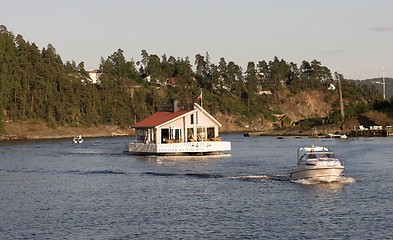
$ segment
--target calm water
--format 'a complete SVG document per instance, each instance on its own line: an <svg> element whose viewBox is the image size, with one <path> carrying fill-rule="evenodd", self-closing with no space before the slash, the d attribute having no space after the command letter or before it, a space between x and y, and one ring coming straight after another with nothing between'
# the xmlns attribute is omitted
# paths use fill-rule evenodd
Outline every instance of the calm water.
<svg viewBox="0 0 393 240"><path fill-rule="evenodd" d="M74 145L70 139L60 140L0 142L0 239L7 239L392 239L393 233L393 161L392 152L393 138L321 139L305 139L265 137L244 138L241 134L223 135L223 139L232 141L232 152L230 156L210 158L206 157L138 157L121 154L129 138L105 138L85 139L84 144ZM322 184L295 183L288 180L288 172L296 162L296 148L312 144L328 146L335 150L345 165L345 176L340 183Z"/></svg>

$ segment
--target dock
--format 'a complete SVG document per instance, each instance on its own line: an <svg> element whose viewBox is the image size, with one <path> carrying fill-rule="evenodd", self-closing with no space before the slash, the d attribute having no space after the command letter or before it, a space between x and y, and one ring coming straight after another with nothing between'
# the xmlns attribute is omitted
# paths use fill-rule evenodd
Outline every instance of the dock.
<svg viewBox="0 0 393 240"><path fill-rule="evenodd" d="M366 128L361 125L360 125L358 129L354 130L347 134L351 137L389 137L393 136L392 131L391 132L392 128L391 126L384 126L386 127L380 126L371 126L368 128Z"/></svg>

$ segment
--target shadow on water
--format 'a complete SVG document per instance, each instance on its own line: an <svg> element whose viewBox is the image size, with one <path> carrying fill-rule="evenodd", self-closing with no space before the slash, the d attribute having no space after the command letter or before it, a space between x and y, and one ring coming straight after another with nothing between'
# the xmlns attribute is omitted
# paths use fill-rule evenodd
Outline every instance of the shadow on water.
<svg viewBox="0 0 393 240"><path fill-rule="evenodd" d="M224 178L224 176L217 174L199 173L186 173L182 174L176 173L164 173L150 172L146 172L142 174L155 176L172 177L187 177L202 178Z"/></svg>
<svg viewBox="0 0 393 240"><path fill-rule="evenodd" d="M189 164L205 162L211 162L211 161L220 159L225 158L230 158L232 154L219 154L215 155L208 155L198 156L190 155L168 156L133 156L138 160L144 162L146 161L160 165L174 165L186 163Z"/></svg>
<svg viewBox="0 0 393 240"><path fill-rule="evenodd" d="M69 173L84 174L100 174L111 175L111 174L118 175L122 175L127 173L121 171L105 170L96 170L92 171L73 171Z"/></svg>

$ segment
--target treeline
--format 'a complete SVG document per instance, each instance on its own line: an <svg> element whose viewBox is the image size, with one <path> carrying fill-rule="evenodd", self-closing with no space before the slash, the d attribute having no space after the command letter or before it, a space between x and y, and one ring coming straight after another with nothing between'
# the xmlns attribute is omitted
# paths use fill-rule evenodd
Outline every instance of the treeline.
<svg viewBox="0 0 393 240"><path fill-rule="evenodd" d="M291 94L312 89L325 91L332 84L337 85L337 80L343 80L343 90L346 106L354 112L362 111L381 96L370 86L361 86L345 81L343 76L338 73L332 74L329 69L316 60L309 62L303 61L299 67L293 62L288 63L275 57L273 61L249 62L245 70L233 62L221 58L218 64L211 63L207 52L204 56L200 54L195 55L194 67L188 57L178 58L150 54L142 49L140 61L126 60L121 49L106 58L101 58L99 84L92 84L83 63L68 62L64 63L51 44L41 50L34 44L24 40L21 35L14 36L5 26L0 26L0 132L5 121L45 121L51 126L61 125L74 126L82 125L87 126L101 124L113 124L121 126L128 126L157 110L161 104L168 103L170 98L176 98L183 102L193 102L203 89L204 106L210 111L239 116L245 116L250 119L269 114L272 110L268 105L278 101L277 94L282 88L288 88ZM330 100L337 101L333 95Z"/></svg>
<svg viewBox="0 0 393 240"><path fill-rule="evenodd" d="M387 78L389 77L383 78L384 77L381 77L377 78L361 80L351 80L353 81L357 84L364 85L370 85L376 87L374 88L383 95L384 89L384 84L382 83L385 83L385 95L386 99L389 99L393 97L393 78Z"/></svg>

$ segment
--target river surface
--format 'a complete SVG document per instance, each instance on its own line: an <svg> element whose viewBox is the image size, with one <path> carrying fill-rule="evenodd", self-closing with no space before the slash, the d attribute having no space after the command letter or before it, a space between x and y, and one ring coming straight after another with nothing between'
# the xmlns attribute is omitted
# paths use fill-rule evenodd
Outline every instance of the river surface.
<svg viewBox="0 0 393 240"><path fill-rule="evenodd" d="M223 140L232 141L231 155L216 157L140 157L121 154L124 147L133 138L88 138L81 144L72 144L71 139L0 142L0 239L7 239L393 239L393 159L392 154L393 138L308 139L265 137L244 137L240 134L222 135ZM289 171L296 162L296 148L313 145L328 146L335 151L345 166L344 176L338 183L323 183L293 182L288 179Z"/></svg>

